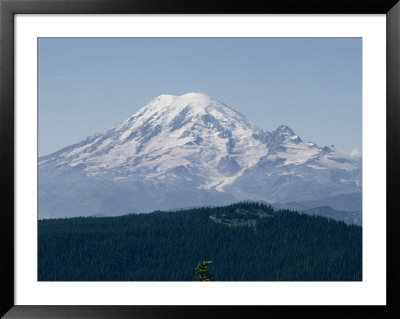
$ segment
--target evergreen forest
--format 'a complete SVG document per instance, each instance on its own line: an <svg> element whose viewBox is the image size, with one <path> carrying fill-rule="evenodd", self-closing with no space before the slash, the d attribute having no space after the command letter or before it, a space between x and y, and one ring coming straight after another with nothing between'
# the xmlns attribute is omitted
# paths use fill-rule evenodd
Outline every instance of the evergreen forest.
<svg viewBox="0 0 400 319"><path fill-rule="evenodd" d="M170 212L157 211L145 214L132 214L115 217L82 217L59 219L44 219L38 221L38 281L194 281L196 277L195 269L199 262L206 260L211 261L209 270L215 281L362 281L362 227L355 225L348 225L343 222L316 215L312 216L288 210L275 210L270 206L259 203L243 202L221 207L206 207Z"/></svg>

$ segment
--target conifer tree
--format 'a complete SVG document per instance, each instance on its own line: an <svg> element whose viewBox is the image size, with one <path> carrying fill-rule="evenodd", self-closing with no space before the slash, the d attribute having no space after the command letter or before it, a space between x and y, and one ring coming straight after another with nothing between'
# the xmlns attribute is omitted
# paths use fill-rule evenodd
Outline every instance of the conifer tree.
<svg viewBox="0 0 400 319"><path fill-rule="evenodd" d="M197 275L195 278L196 281L213 281L214 279L214 277L207 272L209 271L208 266L213 262L211 261L201 261L203 262L199 262L195 269Z"/></svg>

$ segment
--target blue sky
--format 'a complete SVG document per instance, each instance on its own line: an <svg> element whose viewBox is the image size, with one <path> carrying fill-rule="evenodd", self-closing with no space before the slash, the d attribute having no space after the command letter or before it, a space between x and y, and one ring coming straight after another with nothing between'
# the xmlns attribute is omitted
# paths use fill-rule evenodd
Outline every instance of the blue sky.
<svg viewBox="0 0 400 319"><path fill-rule="evenodd" d="M333 145L347 151L362 148L362 38L47 38L40 38L38 49L38 94L39 156L49 154L65 146L78 142L90 135L109 128L127 118L158 95L165 94L181 95L190 92L200 92L210 95L245 115L250 121L267 131L272 131L282 124L290 126L303 140L315 142L320 146Z"/></svg>

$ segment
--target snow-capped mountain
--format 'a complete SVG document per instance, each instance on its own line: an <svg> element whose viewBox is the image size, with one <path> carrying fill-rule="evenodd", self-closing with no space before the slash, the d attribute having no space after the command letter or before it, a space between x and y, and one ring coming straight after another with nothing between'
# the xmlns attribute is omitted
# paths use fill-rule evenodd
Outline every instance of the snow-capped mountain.
<svg viewBox="0 0 400 319"><path fill-rule="evenodd" d="M264 200L272 202L316 199L337 194L361 191L361 157L357 154L348 154L333 147L319 147L315 144L303 141L288 126L281 126L271 133L265 132L251 123L241 114L207 95L199 93L191 93L180 96L162 95L153 100L129 118L107 131L98 133L76 144L69 146L49 155L39 158L39 217L77 216L100 214L113 215L192 206L225 204L245 199Z"/></svg>

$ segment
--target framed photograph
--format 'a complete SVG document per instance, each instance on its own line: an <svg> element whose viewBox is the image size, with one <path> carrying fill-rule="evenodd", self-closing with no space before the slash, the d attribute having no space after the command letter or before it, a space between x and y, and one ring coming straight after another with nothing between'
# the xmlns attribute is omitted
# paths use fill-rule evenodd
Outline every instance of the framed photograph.
<svg viewBox="0 0 400 319"><path fill-rule="evenodd" d="M395 1L350 1L345 6L330 0L317 5L311 1L261 4L251 2L243 6L175 1L1 1L1 123L3 202L1 313L5 318L78 317L114 318L272 316L293 315L304 317L327 315L346 317L364 316L372 312L385 319L399 314L395 289L398 280L395 244L398 240L394 182L397 177L399 120L399 4Z"/></svg>

